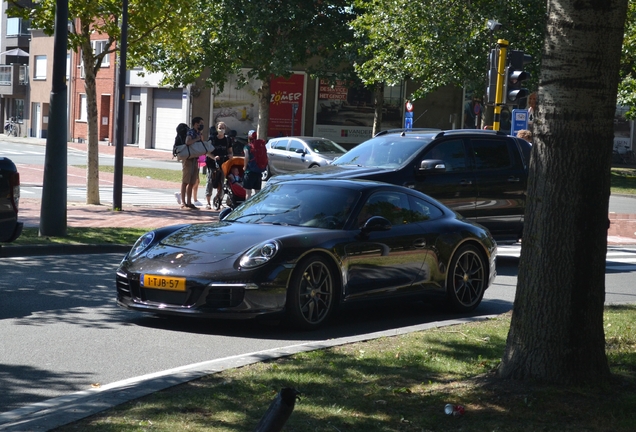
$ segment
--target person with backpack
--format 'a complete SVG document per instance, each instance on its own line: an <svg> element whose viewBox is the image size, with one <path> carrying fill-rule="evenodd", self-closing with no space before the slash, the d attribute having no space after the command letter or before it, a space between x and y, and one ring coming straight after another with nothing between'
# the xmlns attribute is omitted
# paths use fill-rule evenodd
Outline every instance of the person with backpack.
<svg viewBox="0 0 636 432"><path fill-rule="evenodd" d="M181 191L176 193L175 196L182 209L198 209L192 202L192 196L193 188L198 181L198 162L196 158L182 160L182 178ZM203 119L200 117L195 117L192 121L193 128L191 129L184 123L179 124L176 129L177 133L173 147L173 156L176 156L177 147L183 145L191 145L202 139L200 131L203 129Z"/></svg>
<svg viewBox="0 0 636 432"><path fill-rule="evenodd" d="M246 191L246 199L250 198L254 192L254 194L260 191L262 187L262 173L267 167L268 163L268 159L265 145L265 141L261 139L257 139L256 131L250 130L248 133L248 143L244 149L245 156L244 159L244 175L243 186Z"/></svg>

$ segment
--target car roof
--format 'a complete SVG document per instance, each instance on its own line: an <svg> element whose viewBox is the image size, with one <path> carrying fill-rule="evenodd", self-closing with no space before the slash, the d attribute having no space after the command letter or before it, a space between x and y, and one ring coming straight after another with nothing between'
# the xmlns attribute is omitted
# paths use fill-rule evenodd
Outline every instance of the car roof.
<svg viewBox="0 0 636 432"><path fill-rule="evenodd" d="M446 130L427 128L422 128L418 129L394 129L382 131L376 134L375 137L384 136L392 136L396 135L414 137L424 137L434 139L446 136L494 136L492 135L501 136L511 136L504 132L492 130L472 129L458 129Z"/></svg>
<svg viewBox="0 0 636 432"><path fill-rule="evenodd" d="M298 179L285 180L276 184L298 184L316 186L322 187L326 186L335 187L342 187L357 190L362 190L375 187L382 187L392 189L402 189L412 191L414 190L401 186L373 180L359 179L340 179L336 178L332 179L322 179L300 178Z"/></svg>
<svg viewBox="0 0 636 432"><path fill-rule="evenodd" d="M285 136L283 137L278 137L270 138L268 142L285 139L298 139L307 141L308 140L324 140L333 141L330 139L322 137L304 136Z"/></svg>

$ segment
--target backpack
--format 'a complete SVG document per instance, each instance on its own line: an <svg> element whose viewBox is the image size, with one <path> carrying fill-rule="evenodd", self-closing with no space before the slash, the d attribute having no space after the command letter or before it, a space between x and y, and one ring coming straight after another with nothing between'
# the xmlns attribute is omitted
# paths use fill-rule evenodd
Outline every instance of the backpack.
<svg viewBox="0 0 636 432"><path fill-rule="evenodd" d="M180 123L176 129L177 134L175 138L175 141L173 145L173 157L176 157L178 152L178 146L185 145L185 141L187 133L189 129L188 125L184 123Z"/></svg>
<svg viewBox="0 0 636 432"><path fill-rule="evenodd" d="M268 165L268 158L264 140L260 139L256 139L254 142L249 144L249 149L250 155L253 155L254 157L255 164L257 168L256 172L261 172L265 171Z"/></svg>

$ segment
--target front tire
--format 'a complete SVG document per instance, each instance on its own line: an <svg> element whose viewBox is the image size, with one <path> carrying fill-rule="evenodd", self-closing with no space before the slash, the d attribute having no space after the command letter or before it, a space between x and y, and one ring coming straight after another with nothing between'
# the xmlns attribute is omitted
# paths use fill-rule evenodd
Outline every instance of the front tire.
<svg viewBox="0 0 636 432"><path fill-rule="evenodd" d="M286 308L288 325L294 329L315 330L322 326L329 318L334 310L337 296L336 289L336 278L330 264L327 259L318 255L311 255L301 260L296 267L292 276L288 287Z"/></svg>
<svg viewBox="0 0 636 432"><path fill-rule="evenodd" d="M474 246L467 245L460 248L455 254L450 265L446 283L448 300L452 308L458 312L468 312L474 310L481 302L487 285L488 275L488 268L482 253Z"/></svg>

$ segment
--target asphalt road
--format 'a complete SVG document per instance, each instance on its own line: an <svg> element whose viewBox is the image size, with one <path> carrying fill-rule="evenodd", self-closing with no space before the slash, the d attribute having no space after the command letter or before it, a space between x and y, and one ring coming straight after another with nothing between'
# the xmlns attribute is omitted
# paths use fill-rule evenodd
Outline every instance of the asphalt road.
<svg viewBox="0 0 636 432"><path fill-rule="evenodd" d="M162 318L124 310L115 306L114 273L121 255L104 255L29 257L3 259L0 263L0 295L3 300L0 304L0 386L0 413L52 398L144 375L187 365L283 347L292 347L311 341L322 341L434 322L460 317L446 313L443 305L436 302L386 303L342 312L330 326L318 332L295 332L279 327L277 322L221 321ZM471 316L499 314L511 309L516 287L518 249L502 246L495 285L488 290L482 304ZM607 303L636 302L636 248L613 248L608 253Z"/></svg>

